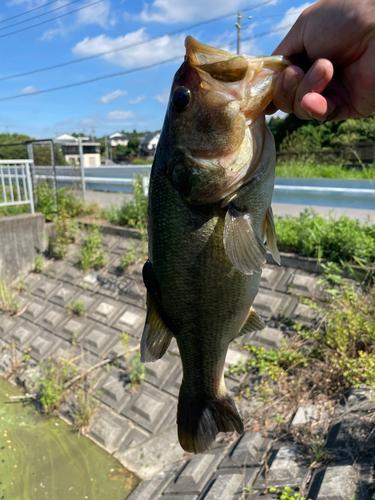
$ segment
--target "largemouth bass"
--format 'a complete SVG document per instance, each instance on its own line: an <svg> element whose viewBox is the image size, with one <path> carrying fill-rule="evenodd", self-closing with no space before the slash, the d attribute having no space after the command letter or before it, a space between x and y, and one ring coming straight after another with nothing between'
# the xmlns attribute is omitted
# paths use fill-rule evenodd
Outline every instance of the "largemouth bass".
<svg viewBox="0 0 375 500"><path fill-rule="evenodd" d="M164 355L173 337L177 340L183 367L183 379L179 396L177 418L179 441L185 451L197 453L206 451L219 432L243 431L243 423L232 398L228 395L224 381L224 364L229 343L239 335L264 328L264 323L251 306L258 291L262 269L265 265L266 243L275 260L279 262L271 205L274 184L275 156L274 139L265 124L264 110L271 100L276 79L289 62L281 56L262 57L234 56L228 52L204 45L189 36L186 40L186 58L174 77L167 111L150 178L148 215L149 259L144 266L143 275L147 291L147 317L141 343L141 359L145 362L157 360Z"/></svg>

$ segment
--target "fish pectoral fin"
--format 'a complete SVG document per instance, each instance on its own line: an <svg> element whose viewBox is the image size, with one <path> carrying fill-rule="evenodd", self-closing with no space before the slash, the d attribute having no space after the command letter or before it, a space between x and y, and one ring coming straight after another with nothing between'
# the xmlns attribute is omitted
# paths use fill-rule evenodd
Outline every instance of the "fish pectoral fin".
<svg viewBox="0 0 375 500"><path fill-rule="evenodd" d="M149 292L147 292L147 312L145 325L141 341L141 362L151 362L161 358L165 353L169 346L173 337L173 335L169 328L166 326L156 307L155 300Z"/></svg>
<svg viewBox="0 0 375 500"><path fill-rule="evenodd" d="M225 250L234 267L246 275L250 275L256 272L261 273L266 263L266 250L264 245L253 229L249 213L238 212L232 205L229 205L225 219L225 223L223 235L223 241Z"/></svg>
<svg viewBox="0 0 375 500"><path fill-rule="evenodd" d="M160 304L162 297L161 290L158 281L154 272L153 266L150 260L148 258L143 267L142 271L142 275L145 286L149 294Z"/></svg>
<svg viewBox="0 0 375 500"><path fill-rule="evenodd" d="M245 323L239 333L238 336L244 335L244 334L261 330L266 326L262 319L261 318L255 310L251 307L248 317Z"/></svg>
<svg viewBox="0 0 375 500"><path fill-rule="evenodd" d="M263 233L264 235L264 239L267 243L267 247L274 259L279 266L281 263L280 255L277 246L277 241L275 228L274 223L273 212L271 207L269 207L266 212L266 217L265 217Z"/></svg>

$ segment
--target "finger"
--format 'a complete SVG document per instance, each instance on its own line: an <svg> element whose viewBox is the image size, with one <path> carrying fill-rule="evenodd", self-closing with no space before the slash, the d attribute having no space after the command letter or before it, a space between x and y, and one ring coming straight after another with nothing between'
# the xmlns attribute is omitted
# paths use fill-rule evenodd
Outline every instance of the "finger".
<svg viewBox="0 0 375 500"><path fill-rule="evenodd" d="M294 112L294 107L295 97L296 91L299 85L305 76L303 71L299 67L295 66L290 66L284 70L277 82L273 94L273 104L279 109L287 113L291 113Z"/></svg>
<svg viewBox="0 0 375 500"><path fill-rule="evenodd" d="M312 112L315 118L320 116L325 117L328 111L326 99L320 94L324 91L332 79L334 70L331 62L326 59L318 59L307 73L296 89L293 107L294 114L302 119L310 119ZM304 106L302 106L302 101L304 99ZM305 99L303 98L309 94L309 96ZM313 93L318 95L312 95Z"/></svg>

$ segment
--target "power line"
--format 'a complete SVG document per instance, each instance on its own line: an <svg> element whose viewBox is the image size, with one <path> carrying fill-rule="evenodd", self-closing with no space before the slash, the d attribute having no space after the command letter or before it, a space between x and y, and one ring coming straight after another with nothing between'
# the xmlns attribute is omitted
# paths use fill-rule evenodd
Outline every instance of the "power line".
<svg viewBox="0 0 375 500"><path fill-rule="evenodd" d="M9 96L4 98L0 98L0 102L16 99L22 97L28 97L56 91L80 86L96 82L102 80L125 75L148 69L174 61L180 59L184 58L184 54L159 62L144 66L110 74L104 75L90 79L60 86L28 93L26 94L18 94L13 96ZM289 27L282 27L266 32L262 32L246 38L242 40L245 41L264 36L281 31ZM228 45L232 45L237 42L233 41Z"/></svg>
<svg viewBox="0 0 375 500"><path fill-rule="evenodd" d="M287 30L292 27L292 23L291 25L285 26L284 26L267 31L258 33L248 37L242 39L241 42L248 41L252 39L263 37L267 35L276 33L282 31Z"/></svg>
<svg viewBox="0 0 375 500"><path fill-rule="evenodd" d="M2 38L21 32L25 31L30 29L47 23L66 16L94 5L99 3L103 1L104 0L98 0L90 4L86 5L74 10L67 13L65 13L45 21L17 30L0 36L0 38Z"/></svg>
<svg viewBox="0 0 375 500"><path fill-rule="evenodd" d="M1 20L0 23L3 23L11 20L25 15L31 12L35 11L52 4L57 2L59 0L52 0L52 1L24 12L14 16Z"/></svg>
<svg viewBox="0 0 375 500"><path fill-rule="evenodd" d="M179 29L153 37L143 41L129 44L113 49L92 55L72 60L66 62L37 69L0 78L0 81L8 80L50 70L75 64L89 60L106 55L114 53L148 43L164 37L182 33L182 32L196 28L210 23L225 19L234 15L237 15L237 12L231 12L231 13L204 21ZM244 12L260 7L269 3L274 0L266 0L241 11Z"/></svg>
<svg viewBox="0 0 375 500"><path fill-rule="evenodd" d="M0 28L0 30L5 30L18 25L26 23L30 21L44 16L47 15L52 12L59 10L68 6L76 3L82 0L74 0L70 2L64 5L63 5L51 10L27 19L10 25L2 28Z"/></svg>

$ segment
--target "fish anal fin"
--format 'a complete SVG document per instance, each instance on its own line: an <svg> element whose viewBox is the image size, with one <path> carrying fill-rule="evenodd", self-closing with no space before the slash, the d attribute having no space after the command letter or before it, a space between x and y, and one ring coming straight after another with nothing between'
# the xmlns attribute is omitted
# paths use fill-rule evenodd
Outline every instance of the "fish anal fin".
<svg viewBox="0 0 375 500"><path fill-rule="evenodd" d="M261 330L266 326L262 319L258 314L253 308L251 308L248 316L245 322L245 323L239 333L238 336L244 335L244 334Z"/></svg>
<svg viewBox="0 0 375 500"><path fill-rule="evenodd" d="M279 266L281 263L280 255L277 246L277 241L275 228L274 223L273 212L271 207L269 207L266 212L266 215L264 223L264 239L267 243L267 247L274 259Z"/></svg>
<svg viewBox="0 0 375 500"><path fill-rule="evenodd" d="M157 309L155 300L149 292L147 294L147 312L145 325L141 341L141 362L151 362L161 358L165 353L169 346L173 337L172 333L168 327L165 324Z"/></svg>
<svg viewBox="0 0 375 500"><path fill-rule="evenodd" d="M223 235L223 241L225 250L234 267L244 274L250 275L256 272L261 273L266 263L266 251L265 247L260 239L253 229L249 213L240 212L231 205L229 205L225 219L225 223Z"/></svg>

